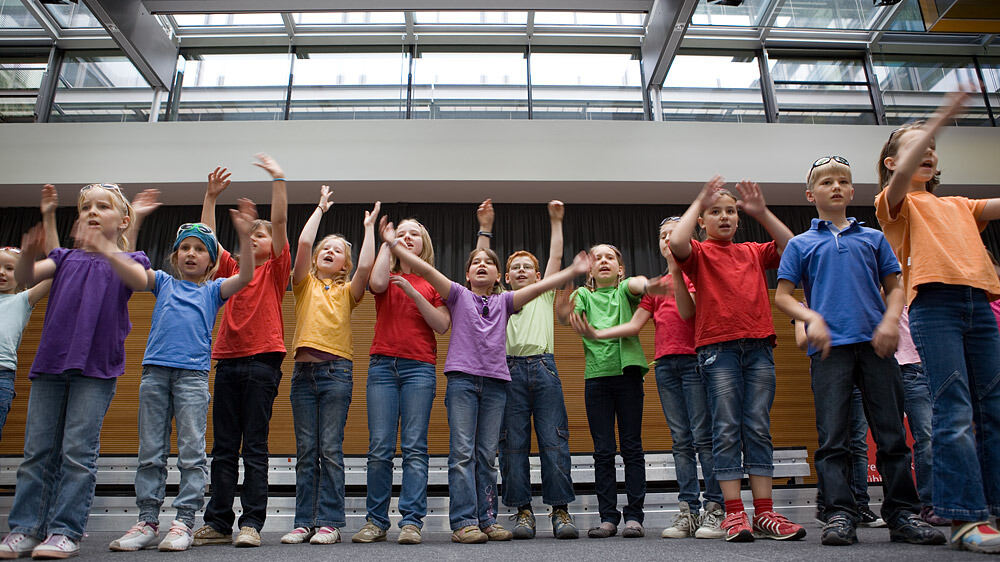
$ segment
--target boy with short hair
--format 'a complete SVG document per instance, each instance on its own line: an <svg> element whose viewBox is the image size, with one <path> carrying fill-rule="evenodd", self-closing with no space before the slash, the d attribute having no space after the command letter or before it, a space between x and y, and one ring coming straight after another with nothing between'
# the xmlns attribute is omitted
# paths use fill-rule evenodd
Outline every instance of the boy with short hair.
<svg viewBox="0 0 1000 562"><path fill-rule="evenodd" d="M906 443L903 422L903 390L900 369L894 358L899 336L898 323L903 304L903 290L898 281L899 263L883 234L845 215L854 193L849 162L838 155L816 159L807 177L806 198L816 205L818 216L807 231L791 238L782 256L774 304L789 316L806 323L819 442L814 460L826 506L822 542L826 545L849 545L857 542L858 509L850 487L850 401L854 387L860 388L865 412L877 446L877 463L885 493L881 515L890 528L890 540L918 544L944 544L945 536L918 517L920 506L910 471L911 455ZM791 292L801 282L810 308L801 307ZM880 294L880 282L885 291L885 303Z"/></svg>

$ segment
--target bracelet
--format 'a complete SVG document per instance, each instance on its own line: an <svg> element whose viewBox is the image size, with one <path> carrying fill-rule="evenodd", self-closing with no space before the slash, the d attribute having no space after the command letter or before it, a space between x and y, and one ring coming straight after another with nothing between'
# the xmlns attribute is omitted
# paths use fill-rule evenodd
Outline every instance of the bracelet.
<svg viewBox="0 0 1000 562"><path fill-rule="evenodd" d="M493 237L493 233L491 232L481 230L477 232L477 236L483 236L492 239Z"/></svg>
<svg viewBox="0 0 1000 562"><path fill-rule="evenodd" d="M317 209L318 209L323 213L325 214L326 211L319 205L317 205Z"/></svg>
<svg viewBox="0 0 1000 562"><path fill-rule="evenodd" d="M272 181L287 181L286 178L282 177L278 177L276 178L272 178Z"/></svg>

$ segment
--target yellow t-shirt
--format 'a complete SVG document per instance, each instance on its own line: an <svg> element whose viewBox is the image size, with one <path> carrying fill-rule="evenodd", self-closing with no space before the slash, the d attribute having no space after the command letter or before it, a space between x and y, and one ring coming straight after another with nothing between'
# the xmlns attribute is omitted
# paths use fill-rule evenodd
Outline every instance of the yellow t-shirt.
<svg viewBox="0 0 1000 562"><path fill-rule="evenodd" d="M307 347L353 360L353 345L351 331L351 313L358 303L351 297L350 282L326 285L310 273L299 283L293 283L293 293L295 300L296 325L292 349L297 350L301 347Z"/></svg>
<svg viewBox="0 0 1000 562"><path fill-rule="evenodd" d="M907 193L896 216L891 219L884 189L875 199L876 214L885 235L901 264L907 304L911 303L920 284L939 283L970 286L984 290L991 301L1000 297L1000 284L979 233L989 224L979 220L987 200L974 200L959 196L939 197L925 191Z"/></svg>

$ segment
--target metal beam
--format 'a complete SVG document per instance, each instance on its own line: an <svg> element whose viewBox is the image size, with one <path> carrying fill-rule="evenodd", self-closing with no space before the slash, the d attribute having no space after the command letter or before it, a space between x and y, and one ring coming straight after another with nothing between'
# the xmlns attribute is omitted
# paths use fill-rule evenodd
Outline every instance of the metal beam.
<svg viewBox="0 0 1000 562"><path fill-rule="evenodd" d="M646 34L641 49L641 61L644 89L648 89L651 85L660 85L664 80L699 0L655 0L649 15L649 22L646 29Z"/></svg>
<svg viewBox="0 0 1000 562"><path fill-rule="evenodd" d="M35 115L35 121L41 123L48 123L58 83L65 51L57 47L53 46L50 51L47 66L41 81L36 98Z"/></svg>
<svg viewBox="0 0 1000 562"><path fill-rule="evenodd" d="M59 27L52 18L48 11L38 4L36 0L22 0L22 3L27 11L31 14L51 39L55 40L59 40Z"/></svg>
<svg viewBox="0 0 1000 562"><path fill-rule="evenodd" d="M151 13L242 13L360 11L440 11L453 10L470 11L487 10L522 11L540 9L540 0L381 0L376 4L370 0L143 0L147 8ZM654 0L545 0L543 9L558 11L641 12L650 11Z"/></svg>
<svg viewBox="0 0 1000 562"><path fill-rule="evenodd" d="M139 0L82 0L151 86L160 90L167 90L174 77L178 53L178 47L170 39L157 17L151 14Z"/></svg>

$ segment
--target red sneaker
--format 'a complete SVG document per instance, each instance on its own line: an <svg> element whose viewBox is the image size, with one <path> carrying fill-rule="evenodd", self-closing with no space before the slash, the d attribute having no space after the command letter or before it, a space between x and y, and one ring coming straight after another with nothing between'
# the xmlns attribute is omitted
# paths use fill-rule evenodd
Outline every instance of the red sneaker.
<svg viewBox="0 0 1000 562"><path fill-rule="evenodd" d="M766 538L778 540L797 540L806 536L806 532L803 527L790 521L779 513L772 511L767 511L755 515L753 519L753 533L756 538Z"/></svg>
<svg viewBox="0 0 1000 562"><path fill-rule="evenodd" d="M721 524L721 529L726 532L725 540L732 542L751 542L755 539L751 528L749 518L745 511L728 513Z"/></svg>

